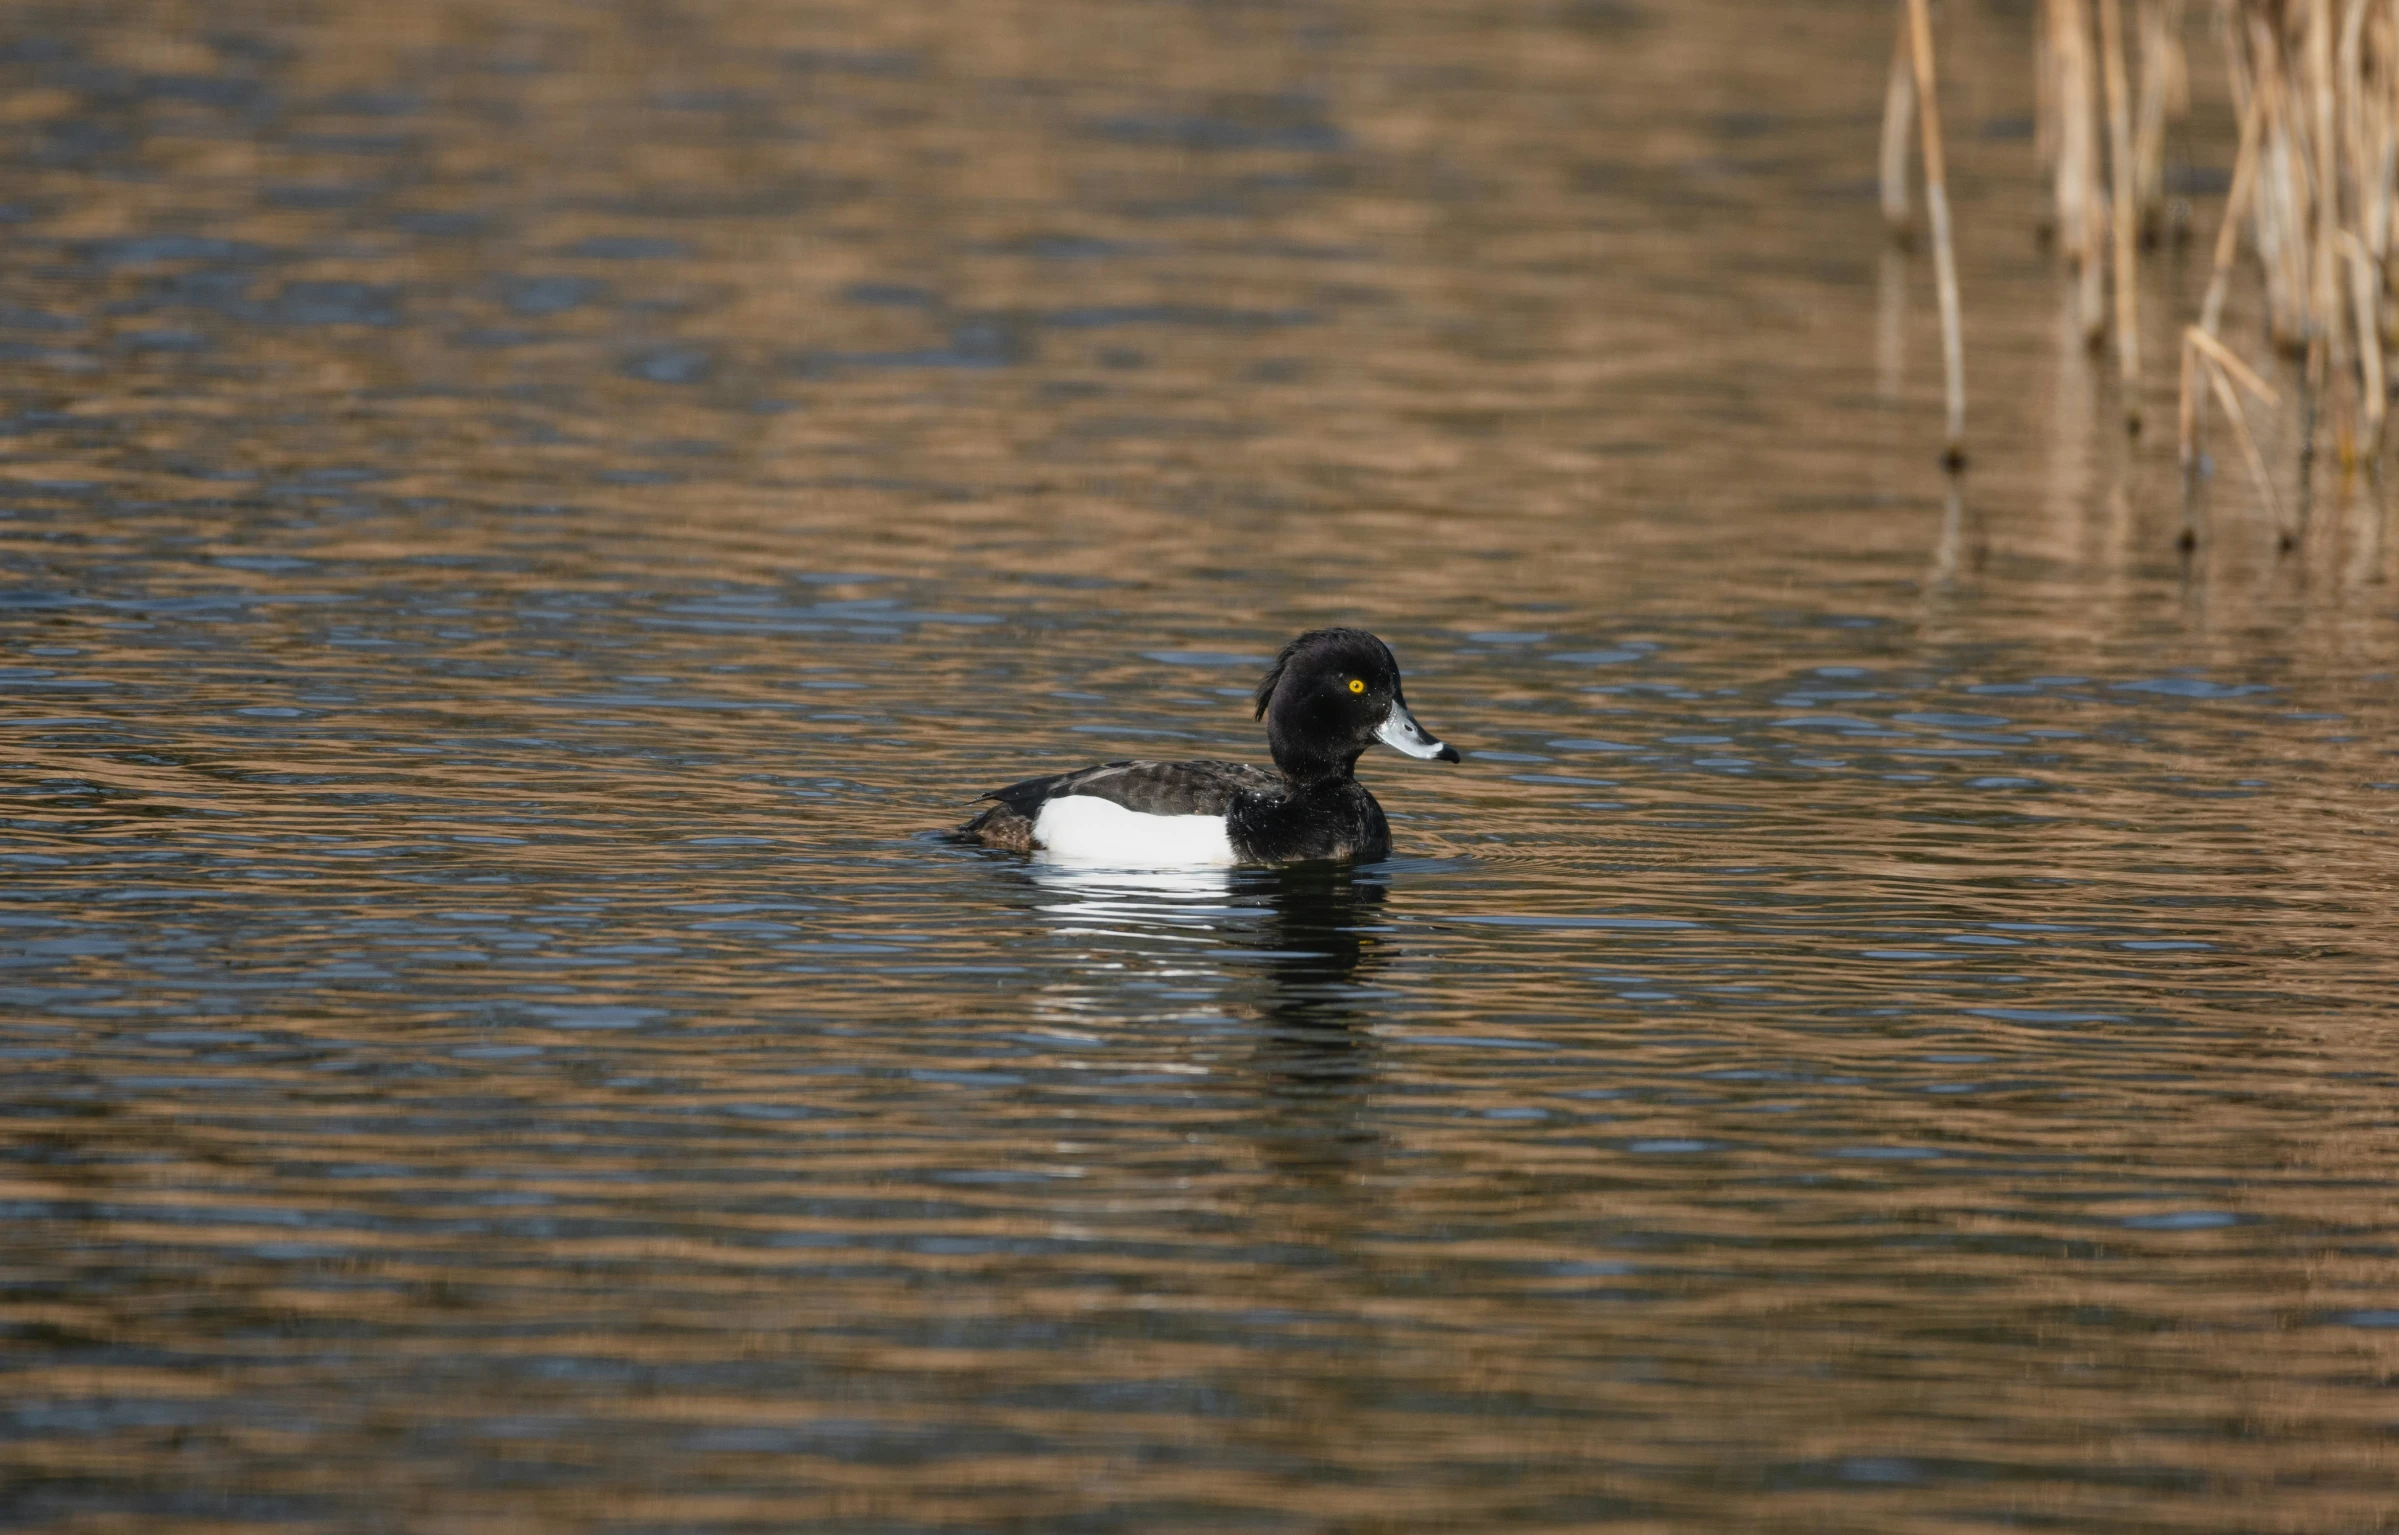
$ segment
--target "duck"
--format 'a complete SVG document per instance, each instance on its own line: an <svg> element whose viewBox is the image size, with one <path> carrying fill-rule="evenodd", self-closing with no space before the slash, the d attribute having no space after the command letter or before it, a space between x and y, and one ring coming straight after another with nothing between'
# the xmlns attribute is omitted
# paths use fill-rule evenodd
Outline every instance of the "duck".
<svg viewBox="0 0 2399 1535"><path fill-rule="evenodd" d="M1021 781L977 797L991 803L952 834L964 842L1071 864L1117 868L1260 866L1380 861L1392 851L1387 819L1374 797L1354 776L1358 757L1378 742L1416 759L1458 762L1462 754L1423 729L1405 701L1399 667L1389 645L1362 628L1333 627L1304 631L1281 649L1255 691L1255 718L1264 719L1272 769L1227 760L1117 761Z"/></svg>

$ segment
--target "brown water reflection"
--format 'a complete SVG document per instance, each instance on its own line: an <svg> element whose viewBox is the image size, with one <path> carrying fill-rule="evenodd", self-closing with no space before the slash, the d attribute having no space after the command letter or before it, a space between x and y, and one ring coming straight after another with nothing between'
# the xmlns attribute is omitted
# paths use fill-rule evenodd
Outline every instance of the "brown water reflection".
<svg viewBox="0 0 2399 1535"><path fill-rule="evenodd" d="M0 914L1 1510L27 1529L1845 1529L2386 1530L2399 1287L2393 1268L2392 562L2379 489L2326 480L2293 556L2234 475L2213 481L2192 557L2166 450L2129 451L2032 226L2023 17L1986 6L1949 15L1977 470L1954 497L1937 474L1938 361L1924 264L1880 248L1870 173L1889 7L1446 3L208 5L13 5L0 58L0 642ZM1371 763L1404 856L1350 877L1076 878L938 843L971 793L1038 768L1139 752L1255 753L1242 694L1280 638L1327 619L1372 624L1468 762L1445 774ZM2155 356L2200 273L2172 251L2153 260Z"/></svg>

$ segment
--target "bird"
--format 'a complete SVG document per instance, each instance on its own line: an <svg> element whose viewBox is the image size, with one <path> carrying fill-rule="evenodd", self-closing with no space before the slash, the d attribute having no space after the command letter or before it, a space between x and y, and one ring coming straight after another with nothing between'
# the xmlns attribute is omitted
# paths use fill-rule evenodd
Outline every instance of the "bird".
<svg viewBox="0 0 2399 1535"><path fill-rule="evenodd" d="M1120 761L1025 780L977 797L993 803L952 833L961 841L1066 863L1122 869L1378 861L1391 854L1389 827L1381 807L1353 773L1359 756L1378 741L1414 758L1458 762L1462 754L1426 732L1406 705L1397 661L1384 641L1361 628L1335 627L1305 631L1284 646L1255 690L1255 717L1264 719L1273 769L1226 761Z"/></svg>

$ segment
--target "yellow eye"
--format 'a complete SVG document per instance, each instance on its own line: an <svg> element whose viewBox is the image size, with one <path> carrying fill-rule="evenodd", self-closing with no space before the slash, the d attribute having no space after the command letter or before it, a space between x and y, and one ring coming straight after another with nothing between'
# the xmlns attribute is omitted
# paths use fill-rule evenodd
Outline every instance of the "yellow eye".
<svg viewBox="0 0 2399 1535"><path fill-rule="evenodd" d="M1365 682L1361 679L1353 678L1348 683L1349 690L1354 694L1362 694L1366 688Z"/></svg>

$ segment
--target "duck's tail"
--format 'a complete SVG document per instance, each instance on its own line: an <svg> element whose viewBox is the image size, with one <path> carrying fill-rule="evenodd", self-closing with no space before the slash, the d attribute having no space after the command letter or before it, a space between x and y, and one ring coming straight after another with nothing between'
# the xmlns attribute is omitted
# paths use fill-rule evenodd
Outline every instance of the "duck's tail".
<svg viewBox="0 0 2399 1535"><path fill-rule="evenodd" d="M1016 853L1030 853L1034 850L1033 820L1005 802L994 804L971 818L951 834L956 840Z"/></svg>

